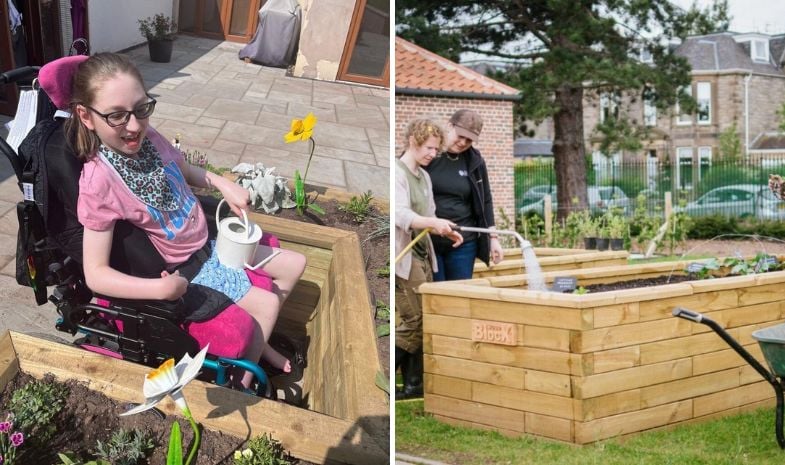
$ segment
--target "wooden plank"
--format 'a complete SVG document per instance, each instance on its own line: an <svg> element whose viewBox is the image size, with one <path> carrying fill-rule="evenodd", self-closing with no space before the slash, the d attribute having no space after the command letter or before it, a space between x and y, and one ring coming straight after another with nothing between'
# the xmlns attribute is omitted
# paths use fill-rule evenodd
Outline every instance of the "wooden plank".
<svg viewBox="0 0 785 465"><path fill-rule="evenodd" d="M423 333L427 334L456 337L469 340L471 336L471 321L470 319L424 313L423 316Z"/></svg>
<svg viewBox="0 0 785 465"><path fill-rule="evenodd" d="M748 363L734 350L729 348L724 350L703 354L693 357L693 375L699 375L724 370L730 368L745 366ZM763 360L763 356L761 351L759 345L756 343L743 346L750 353L759 360Z"/></svg>
<svg viewBox="0 0 785 465"><path fill-rule="evenodd" d="M524 432L524 412L516 410L499 407L478 402L465 401L436 395L429 395L424 398L424 408L426 412L443 416L513 431Z"/></svg>
<svg viewBox="0 0 785 465"><path fill-rule="evenodd" d="M389 460L388 452L379 444L383 441L371 436L352 420L338 419L311 411L221 388L199 381L192 381L184 390L191 412L204 427L240 438L270 433L297 457L321 463L328 458L344 463L363 464L387 464ZM150 368L103 356L66 345L49 342L12 332L11 336L21 370L37 378L51 372L60 380L74 379L121 402L138 402L143 399L141 388L144 377ZM177 415L180 411L170 399L157 406L167 414Z"/></svg>
<svg viewBox="0 0 785 465"><path fill-rule="evenodd" d="M593 324L594 328L599 328L632 323L640 321L639 306L638 302L623 304L598 307L593 309Z"/></svg>
<svg viewBox="0 0 785 465"><path fill-rule="evenodd" d="M573 427L574 421L533 413L526 412L525 417L525 427L526 433L568 442L572 442L574 432Z"/></svg>
<svg viewBox="0 0 785 465"><path fill-rule="evenodd" d="M538 413L565 419L573 419L573 400L565 397L510 388L503 386L481 383L473 383L472 400L486 404L524 412Z"/></svg>
<svg viewBox="0 0 785 465"><path fill-rule="evenodd" d="M524 370L520 368L504 366L436 355L424 355L424 365L426 373L494 384L520 389L524 388Z"/></svg>
<svg viewBox="0 0 785 465"><path fill-rule="evenodd" d="M571 397L571 387L570 376L565 374L559 374L534 370L525 370L524 386L526 390L550 394L567 397Z"/></svg>
<svg viewBox="0 0 785 465"><path fill-rule="evenodd" d="M423 306L423 312L447 316L453 316L466 318L470 318L470 310L469 299L449 296L427 294L422 296Z"/></svg>
<svg viewBox="0 0 785 465"><path fill-rule="evenodd" d="M250 220L260 225L264 231L276 235L282 242L295 242L306 245L326 249L332 249L335 242L344 237L355 233L348 231L305 223L252 212L248 216Z"/></svg>
<svg viewBox="0 0 785 465"><path fill-rule="evenodd" d="M470 300L471 317L473 318L545 327L550 327L562 329L582 329L588 326L589 322L585 321L586 312L573 308L551 307L544 305L536 305L506 302L499 302L481 299L474 299Z"/></svg>
<svg viewBox="0 0 785 465"><path fill-rule="evenodd" d="M608 438L645 430L689 419L692 412L692 400L686 400L638 411L625 413L582 423L578 422L575 426L575 442L579 444L585 444Z"/></svg>
<svg viewBox="0 0 785 465"><path fill-rule="evenodd" d="M633 389L583 400L575 402L575 419L581 421L587 421L628 412L637 411L641 409L641 389Z"/></svg>
<svg viewBox="0 0 785 465"><path fill-rule="evenodd" d="M780 301L744 306L720 311L708 312L705 314L714 320L723 327L728 329L763 323L780 323L782 304ZM698 326L706 326L704 325L695 325Z"/></svg>
<svg viewBox="0 0 785 465"><path fill-rule="evenodd" d="M714 310L721 310L738 307L738 293L734 290L722 290L718 291L703 292L677 297L646 301L639 303L640 321L646 321L658 319L666 319L673 318L672 312L675 307L681 307L698 311L703 313Z"/></svg>
<svg viewBox="0 0 785 465"><path fill-rule="evenodd" d="M684 358L690 356L723 350L727 348L727 344L713 332L676 338L640 345L640 363L643 365ZM736 336L731 333L731 337Z"/></svg>
<svg viewBox="0 0 785 465"><path fill-rule="evenodd" d="M774 283L765 285L745 287L738 290L739 296L739 306L745 306L768 302L779 302L782 298L783 283Z"/></svg>
<svg viewBox="0 0 785 465"><path fill-rule="evenodd" d="M573 378L573 394L576 399L586 399L616 392L643 387L674 380L690 377L692 373L692 359L688 358L679 360L664 362L656 364L641 366L588 376L581 378Z"/></svg>
<svg viewBox="0 0 785 465"><path fill-rule="evenodd" d="M554 373L569 374L578 374L582 372L580 355L550 350L525 347L518 347L500 346L489 344L474 343L468 340L434 335L431 342L434 354L506 366L532 369Z"/></svg>
<svg viewBox="0 0 785 465"><path fill-rule="evenodd" d="M15 352L11 335L7 329L0 337L0 389L3 389L6 385L20 370L16 352Z"/></svg>
<svg viewBox="0 0 785 465"><path fill-rule="evenodd" d="M528 325L521 325L522 329L519 333L519 344L525 346L569 352L571 336L571 332L566 329L547 327Z"/></svg>
<svg viewBox="0 0 785 465"><path fill-rule="evenodd" d="M699 396L726 390L739 386L740 382L739 377L740 373L738 367L733 369L682 379L641 388L641 406L645 408L680 400L699 397Z"/></svg>
<svg viewBox="0 0 785 465"><path fill-rule="evenodd" d="M425 394L434 394L452 398L467 400L471 400L472 385L471 381L465 379L426 373L424 383Z"/></svg>
<svg viewBox="0 0 785 465"><path fill-rule="evenodd" d="M694 398L694 416L699 417L723 411L746 404L757 402L774 398L774 392L770 384L762 380L760 382L745 385L724 391L713 393Z"/></svg>
<svg viewBox="0 0 785 465"><path fill-rule="evenodd" d="M641 365L641 346L636 345L611 350L596 352L592 354L592 370L586 374L598 374L637 366Z"/></svg>
<svg viewBox="0 0 785 465"><path fill-rule="evenodd" d="M492 426L474 422L452 418L436 414L432 414L433 418L441 422L455 426L478 430L495 431L507 437L513 438L522 436L523 432L501 428L497 426Z"/></svg>
<svg viewBox="0 0 785 465"><path fill-rule="evenodd" d="M573 339L571 343L571 351L575 353L584 353L605 350L644 343L664 340L691 334L691 327L694 323L678 318L674 318L667 320L661 320L596 329L573 333Z"/></svg>

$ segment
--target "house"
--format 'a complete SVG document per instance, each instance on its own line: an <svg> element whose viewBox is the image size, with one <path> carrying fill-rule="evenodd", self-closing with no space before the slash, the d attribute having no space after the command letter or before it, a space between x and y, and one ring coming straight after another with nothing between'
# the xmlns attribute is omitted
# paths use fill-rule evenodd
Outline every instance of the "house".
<svg viewBox="0 0 785 465"><path fill-rule="evenodd" d="M674 49L675 53L686 58L692 68L692 82L688 90L698 103L698 111L694 114L682 114L677 107L667 114L659 114L656 108L644 102L640 95L602 93L587 93L584 99L584 123L587 153L591 153L595 164L613 163L623 159L644 162L668 162L680 167L674 171L674 185L689 189L700 179L700 168L721 157L719 139L722 133L735 125L743 156L750 158L785 154L785 138L777 137L779 118L777 112L785 98L785 35L723 32L687 38ZM648 128L648 134L642 142L643 146L640 151L602 154L596 149L600 141L594 129L604 119L621 113ZM553 132L552 121L548 121L536 128L535 137L540 139L549 138Z"/></svg>
<svg viewBox="0 0 785 465"><path fill-rule="evenodd" d="M258 23L258 12L265 0L227 0L220 2L205 0L86 0L33 1L11 0L22 17L21 27L11 30L8 1L2 0L0 7L0 72L25 64L40 65L68 54L73 40L82 37L89 42L90 52L120 51L145 43L139 32L137 20L162 13L176 18L180 32L216 39L247 43L253 36ZM294 76L331 81L339 80L362 83L389 88L389 52L390 0L299 0L303 9L303 19L297 60L291 71ZM16 91L12 88L0 89L0 114L13 114L16 102Z"/></svg>
<svg viewBox="0 0 785 465"><path fill-rule="evenodd" d="M513 102L519 98L519 91L442 57L396 36L395 46L396 68L395 97L396 118L395 125L395 150L398 155L404 150L403 134L408 123L413 119L427 117L441 124L446 123L454 111L461 109L476 110L484 120L484 127L476 147L480 150L487 165L498 223L498 208L502 209L509 218L514 218L513 165Z"/></svg>

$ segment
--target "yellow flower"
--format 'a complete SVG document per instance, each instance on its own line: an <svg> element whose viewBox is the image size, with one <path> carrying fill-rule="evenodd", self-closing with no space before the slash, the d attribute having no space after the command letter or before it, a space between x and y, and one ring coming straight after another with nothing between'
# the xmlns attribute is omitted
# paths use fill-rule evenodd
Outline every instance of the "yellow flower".
<svg viewBox="0 0 785 465"><path fill-rule="evenodd" d="M246 449L242 451L242 456L246 458L252 458L253 456L253 451L250 449Z"/></svg>
<svg viewBox="0 0 785 465"><path fill-rule="evenodd" d="M313 133L313 129L317 121L317 119L311 111L303 120L293 119L291 123L291 131L284 136L285 142L288 143L299 141L305 141L309 139Z"/></svg>
<svg viewBox="0 0 785 465"><path fill-rule="evenodd" d="M236 460L240 460L242 457L242 455L240 451L239 450L235 450L234 455L234 459Z"/></svg>

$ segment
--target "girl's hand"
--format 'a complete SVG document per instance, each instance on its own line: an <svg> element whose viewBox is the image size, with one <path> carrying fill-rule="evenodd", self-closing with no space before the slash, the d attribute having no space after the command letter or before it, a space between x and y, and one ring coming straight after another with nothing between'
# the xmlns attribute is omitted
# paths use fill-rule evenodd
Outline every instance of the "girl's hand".
<svg viewBox="0 0 785 465"><path fill-rule="evenodd" d="M162 292L161 299L166 300L175 300L184 295L187 289L188 283L187 279L180 276L179 271L170 274L170 273L164 270L161 274L161 286Z"/></svg>
<svg viewBox="0 0 785 465"><path fill-rule="evenodd" d="M248 211L250 202L250 192L238 184L230 182L222 183L219 188L231 210L239 217L242 217L242 210Z"/></svg>

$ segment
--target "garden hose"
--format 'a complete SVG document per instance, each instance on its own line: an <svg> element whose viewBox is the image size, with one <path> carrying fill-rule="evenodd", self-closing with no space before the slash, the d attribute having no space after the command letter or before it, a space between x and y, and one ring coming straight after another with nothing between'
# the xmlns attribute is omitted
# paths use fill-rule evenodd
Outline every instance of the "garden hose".
<svg viewBox="0 0 785 465"><path fill-rule="evenodd" d="M395 257L394 263L398 263L403 257L406 253L410 251L413 246L427 234L430 232L431 228L426 228L422 231L408 244L406 246L396 258Z"/></svg>

